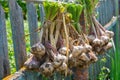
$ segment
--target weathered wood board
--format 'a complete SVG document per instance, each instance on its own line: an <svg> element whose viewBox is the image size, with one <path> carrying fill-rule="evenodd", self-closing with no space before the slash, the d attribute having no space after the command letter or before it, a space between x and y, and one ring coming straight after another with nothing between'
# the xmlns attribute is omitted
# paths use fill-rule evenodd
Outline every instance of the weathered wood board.
<svg viewBox="0 0 120 80"><path fill-rule="evenodd" d="M10 19L12 31L12 36L14 48L14 51L16 63L16 69L19 70L23 65L26 60L26 51L25 40L24 36L25 38L24 32L24 28L23 19L22 10L17 3L16 0L9 0L9 4L10 14Z"/></svg>
<svg viewBox="0 0 120 80"><path fill-rule="evenodd" d="M10 69L8 57L8 47L7 43L6 30L5 17L4 11L1 5L0 6L0 80L4 77L10 74Z"/></svg>

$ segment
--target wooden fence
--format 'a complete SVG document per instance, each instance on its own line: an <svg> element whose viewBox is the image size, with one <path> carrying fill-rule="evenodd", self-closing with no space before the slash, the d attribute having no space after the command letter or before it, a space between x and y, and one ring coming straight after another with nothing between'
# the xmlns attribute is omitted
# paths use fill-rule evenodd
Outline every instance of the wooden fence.
<svg viewBox="0 0 120 80"><path fill-rule="evenodd" d="M14 48L15 59L16 65L16 69L19 70L23 65L25 61L27 56L26 51L26 44L24 40L24 27L22 11L21 7L17 4L16 0L9 0L9 6L10 12L9 10L10 16L10 20L12 33L12 37ZM4 77L10 74L10 69L8 57L8 49L7 42L6 31L5 16L4 11L1 5L0 6L0 70L0 80ZM30 44L31 46L39 41L39 34L36 32L35 31L38 27L38 21L36 8L34 4L35 3L29 2L28 1L27 6L28 19L29 27L29 32L33 34L30 34ZM113 16L115 11L114 6L115 6L114 1L116 0L100 0L100 4L98 8L96 10L98 13L98 20L99 20L101 24L105 25L106 24L111 20ZM92 80L96 80L97 76L99 73L102 66L102 64L100 67L100 63L98 60L98 62L92 65L91 66L89 70L90 74L90 79ZM40 74L36 72L32 71L28 72L30 73L24 72L25 79L19 79L22 80L42 80L42 78ZM39 9L41 16L45 16L44 15L42 11L44 10L43 9L42 4L39 4ZM68 77L64 80L71 80L71 77ZM108 58L108 62L107 66L110 66L110 62ZM59 80L63 79L59 77L62 77L58 75L57 76ZM43 18L43 17L41 17L41 21L45 20ZM114 26L114 24L111 25ZM52 80L54 78L50 79Z"/></svg>

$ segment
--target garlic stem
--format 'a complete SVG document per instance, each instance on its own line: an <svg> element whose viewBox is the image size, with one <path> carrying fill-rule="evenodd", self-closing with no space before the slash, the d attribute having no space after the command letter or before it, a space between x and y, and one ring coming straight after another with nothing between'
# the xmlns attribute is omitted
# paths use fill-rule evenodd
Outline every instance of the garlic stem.
<svg viewBox="0 0 120 80"><path fill-rule="evenodd" d="M99 26L95 19L95 17L93 17L93 21L95 26L96 31L98 36L100 36L100 34L101 34L98 26Z"/></svg>
<svg viewBox="0 0 120 80"><path fill-rule="evenodd" d="M96 38L98 38L97 35L94 24L92 22L92 27Z"/></svg>
<svg viewBox="0 0 120 80"><path fill-rule="evenodd" d="M69 49L69 38L66 25L65 19L65 15L63 13L63 22L65 33L66 37L66 41L67 53L67 58L69 54L68 55L69 51L68 53Z"/></svg>
<svg viewBox="0 0 120 80"><path fill-rule="evenodd" d="M60 32L61 24L59 21L57 25L56 24L56 28L55 39L55 46L57 43Z"/></svg>
<svg viewBox="0 0 120 80"><path fill-rule="evenodd" d="M50 27L50 42L53 47L56 48L55 41L54 36L53 38L53 34L55 26L55 22L53 22Z"/></svg>
<svg viewBox="0 0 120 80"><path fill-rule="evenodd" d="M45 41L48 41L48 26L45 31L45 35L46 33L45 37Z"/></svg>
<svg viewBox="0 0 120 80"><path fill-rule="evenodd" d="M98 24L101 29L105 32L105 30L101 24L96 20L96 18L93 19L98 23Z"/></svg>
<svg viewBox="0 0 120 80"><path fill-rule="evenodd" d="M42 42L43 32L44 28L42 26L42 29L40 31L40 44Z"/></svg>

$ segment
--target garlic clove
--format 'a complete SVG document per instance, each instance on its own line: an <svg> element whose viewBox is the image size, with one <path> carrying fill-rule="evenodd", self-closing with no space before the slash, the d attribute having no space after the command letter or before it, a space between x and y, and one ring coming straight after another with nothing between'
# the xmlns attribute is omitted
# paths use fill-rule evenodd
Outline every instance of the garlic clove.
<svg viewBox="0 0 120 80"><path fill-rule="evenodd" d="M109 37L105 36L101 36L101 40L104 42L103 45L107 44L109 41L110 40Z"/></svg>
<svg viewBox="0 0 120 80"><path fill-rule="evenodd" d="M100 39L97 38L93 40L93 45L96 46L100 46L102 42Z"/></svg>
<svg viewBox="0 0 120 80"><path fill-rule="evenodd" d="M114 32L106 30L105 33L109 38L112 38L114 36Z"/></svg>
<svg viewBox="0 0 120 80"><path fill-rule="evenodd" d="M103 47L105 51L106 50L107 50L113 47L112 42L110 42L105 46Z"/></svg>
<svg viewBox="0 0 120 80"><path fill-rule="evenodd" d="M56 54L54 61L58 61L67 62L67 57L63 55L59 54L57 56Z"/></svg>
<svg viewBox="0 0 120 80"><path fill-rule="evenodd" d="M67 54L67 47L63 47L59 49L59 53L65 55ZM69 52L70 52L69 48L68 51Z"/></svg>

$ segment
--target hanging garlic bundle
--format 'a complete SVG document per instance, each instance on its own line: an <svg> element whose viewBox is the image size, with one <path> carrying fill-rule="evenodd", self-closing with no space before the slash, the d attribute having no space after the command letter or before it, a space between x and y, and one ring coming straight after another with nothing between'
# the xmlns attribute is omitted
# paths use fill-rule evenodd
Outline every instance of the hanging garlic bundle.
<svg viewBox="0 0 120 80"><path fill-rule="evenodd" d="M53 75L55 73L53 72L58 72L62 74L63 75L67 75L72 74L72 72L71 68L75 67L79 67L83 68L90 65L92 63L97 61L97 58L96 53L101 54L102 52L100 51L105 51L112 47L110 40L113 36L114 35L113 32L105 30L101 25L95 18L96 17L92 17L93 25L92 23L93 27L91 30L92 30L90 34L85 34L81 29L79 22L79 17L80 17L83 6L79 4L75 4L71 3L67 4L63 4L54 2L44 2L43 4L44 6L46 17L44 24L42 26L40 33L40 41L31 47L31 55L29 59L25 62L25 66L29 69L37 69L42 74L48 77Z"/></svg>

